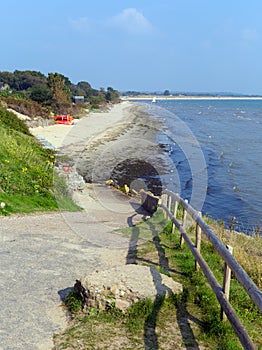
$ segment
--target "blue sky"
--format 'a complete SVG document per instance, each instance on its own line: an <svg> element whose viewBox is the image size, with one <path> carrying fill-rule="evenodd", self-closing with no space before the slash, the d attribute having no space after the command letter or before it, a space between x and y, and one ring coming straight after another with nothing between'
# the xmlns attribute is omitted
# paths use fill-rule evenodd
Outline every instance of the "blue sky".
<svg viewBox="0 0 262 350"><path fill-rule="evenodd" d="M96 0L47 0L43 1L23 0L1 0L1 21L0 40L1 44L0 71L28 70L36 70L46 74L50 72L62 73L75 83L82 80L87 81L95 88L111 86L119 90L162 91L166 89L177 91L202 92L229 92L253 94L262 94L262 0L256 0L197 0Z"/></svg>

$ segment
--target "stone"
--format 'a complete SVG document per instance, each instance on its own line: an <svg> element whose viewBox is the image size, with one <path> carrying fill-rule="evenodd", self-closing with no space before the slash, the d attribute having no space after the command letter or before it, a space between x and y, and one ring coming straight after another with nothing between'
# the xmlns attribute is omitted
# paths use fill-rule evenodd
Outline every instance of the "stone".
<svg viewBox="0 0 262 350"><path fill-rule="evenodd" d="M81 281L77 280L76 281L74 285L74 290L76 294L77 294L79 299L80 299L82 303L82 307L83 309L88 300L89 296L89 290L84 288L81 283Z"/></svg>
<svg viewBox="0 0 262 350"><path fill-rule="evenodd" d="M145 210L152 214L157 210L158 206L159 198L150 193L146 192L143 190L141 190L140 193L141 194L142 206Z"/></svg>
<svg viewBox="0 0 262 350"><path fill-rule="evenodd" d="M123 311L126 311L129 306L131 305L130 301L123 299L116 299L115 306L115 308L119 309Z"/></svg>
<svg viewBox="0 0 262 350"><path fill-rule="evenodd" d="M56 168L57 173L65 179L69 193L71 194L76 191L83 192L85 189L86 185L83 177L78 173L76 169L76 165L74 165L70 163L64 163L66 164L60 163L56 163L55 170Z"/></svg>
<svg viewBox="0 0 262 350"><path fill-rule="evenodd" d="M81 284L88 293L88 299L86 302L86 307L96 307L100 309L105 310L112 306L124 311L135 302L147 298L154 300L156 296L163 296L173 294L181 293L183 289L181 284L173 280L172 278L160 273L153 267L130 264L126 265L117 266L111 269L98 272L97 271L85 277L81 278Z"/></svg>

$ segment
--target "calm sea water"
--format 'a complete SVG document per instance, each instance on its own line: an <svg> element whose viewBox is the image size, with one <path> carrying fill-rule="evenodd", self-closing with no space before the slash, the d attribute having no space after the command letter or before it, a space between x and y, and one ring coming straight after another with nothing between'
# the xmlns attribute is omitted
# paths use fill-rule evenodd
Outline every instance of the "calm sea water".
<svg viewBox="0 0 262 350"><path fill-rule="evenodd" d="M235 225L234 229L252 233L254 229L262 227L262 186L261 182L262 170L262 101L248 100L183 100L169 101L165 100L154 103L145 103L145 107L156 118L163 122L163 128L158 134L158 142L162 144L173 164L175 170L166 177L167 187L176 191L184 198L192 199L195 191L205 191L202 211L217 220L223 220L228 225L233 221ZM205 171L207 175L206 186L205 183Z"/></svg>

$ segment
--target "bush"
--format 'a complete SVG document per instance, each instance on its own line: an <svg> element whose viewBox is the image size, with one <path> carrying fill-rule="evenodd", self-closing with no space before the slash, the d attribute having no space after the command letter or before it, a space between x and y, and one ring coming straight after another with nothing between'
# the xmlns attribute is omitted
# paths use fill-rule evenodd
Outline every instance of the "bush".
<svg viewBox="0 0 262 350"><path fill-rule="evenodd" d="M45 118L48 118L50 114L50 109L51 108L42 106L41 104L35 101L33 101L25 97L19 97L15 95L12 95L12 96L1 98L3 105L12 109L20 113L27 115L32 118L38 116Z"/></svg>

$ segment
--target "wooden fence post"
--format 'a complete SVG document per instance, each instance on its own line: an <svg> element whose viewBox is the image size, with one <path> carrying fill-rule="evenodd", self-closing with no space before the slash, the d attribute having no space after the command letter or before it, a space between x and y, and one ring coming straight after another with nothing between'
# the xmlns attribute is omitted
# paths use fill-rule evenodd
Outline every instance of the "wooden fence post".
<svg viewBox="0 0 262 350"><path fill-rule="evenodd" d="M225 262L224 271L223 287L223 291L227 300L229 300L230 285L231 275L231 270L227 264ZM226 316L221 307L221 319L222 321L226 320ZM226 246L228 250L232 255L233 249L233 247L228 245Z"/></svg>
<svg viewBox="0 0 262 350"><path fill-rule="evenodd" d="M167 207L170 212L171 212L172 198L171 196L168 196L167 201Z"/></svg>
<svg viewBox="0 0 262 350"><path fill-rule="evenodd" d="M182 226L185 231L186 231L186 225L187 215L187 211L184 207L183 213ZM184 239L181 233L180 240L180 247L182 248L184 244ZM188 203L188 200L185 200L186 203Z"/></svg>
<svg viewBox="0 0 262 350"><path fill-rule="evenodd" d="M200 253L201 245L201 240L202 230L198 223L196 223L196 248L199 253ZM199 271L200 266L199 265L196 259L195 261L195 270L198 271ZM202 217L202 213L200 212L198 212L198 214L201 218Z"/></svg>
<svg viewBox="0 0 262 350"><path fill-rule="evenodd" d="M166 193L165 198L165 206L168 207L169 197ZM165 212L165 218L168 219L169 218L167 212Z"/></svg>
<svg viewBox="0 0 262 350"><path fill-rule="evenodd" d="M167 194L163 193L165 194L162 194L162 200L161 200L163 205L165 205L166 207L167 203ZM166 219L167 218L167 214L165 210L163 209L164 218Z"/></svg>
<svg viewBox="0 0 262 350"><path fill-rule="evenodd" d="M178 201L175 201L174 206L174 208L173 215L176 220L178 205ZM172 233L173 235L175 231L175 227L176 227L174 223L172 221Z"/></svg>

